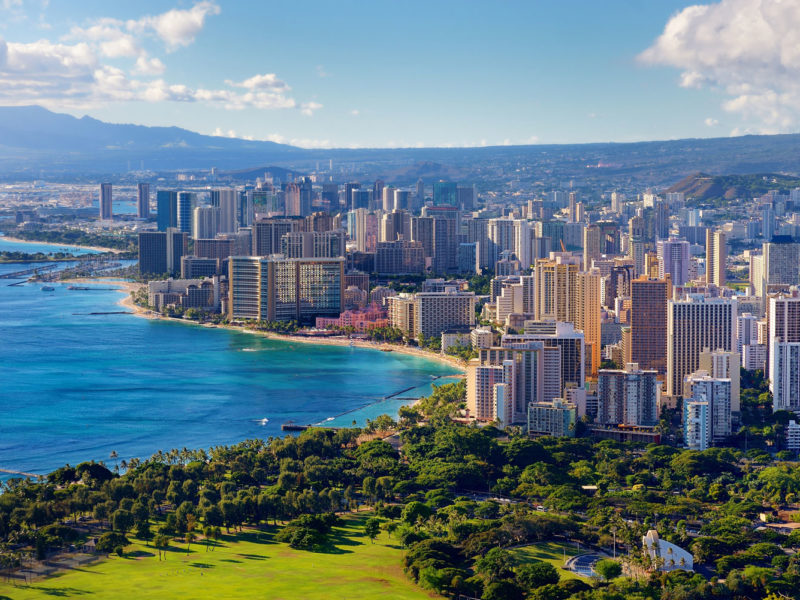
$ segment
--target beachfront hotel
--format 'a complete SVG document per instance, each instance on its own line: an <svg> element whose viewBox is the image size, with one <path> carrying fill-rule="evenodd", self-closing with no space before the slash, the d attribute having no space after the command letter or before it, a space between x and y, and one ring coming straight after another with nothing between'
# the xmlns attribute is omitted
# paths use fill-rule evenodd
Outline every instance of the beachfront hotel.
<svg viewBox="0 0 800 600"><path fill-rule="evenodd" d="M248 320L313 322L316 317L338 317L341 312L344 293L344 258L300 258L288 259L279 254L266 257L231 257L229 263L229 319Z"/></svg>

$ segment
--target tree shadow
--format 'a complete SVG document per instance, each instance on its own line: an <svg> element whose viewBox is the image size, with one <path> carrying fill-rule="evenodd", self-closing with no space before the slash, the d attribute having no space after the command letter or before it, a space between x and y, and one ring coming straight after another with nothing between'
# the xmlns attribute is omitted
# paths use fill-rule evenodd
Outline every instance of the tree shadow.
<svg viewBox="0 0 800 600"><path fill-rule="evenodd" d="M220 562L238 563L242 563L242 561L234 559L220 559Z"/></svg>
<svg viewBox="0 0 800 600"><path fill-rule="evenodd" d="M195 562L190 564L189 566L196 568L206 569L213 568L216 566L214 565L209 563Z"/></svg>
<svg viewBox="0 0 800 600"><path fill-rule="evenodd" d="M266 556L254 554L238 553L237 552L236 556L252 560L266 560L267 558Z"/></svg>
<svg viewBox="0 0 800 600"><path fill-rule="evenodd" d="M71 597L91 594L92 592L85 590L70 587L58 588L49 588L41 586L24 586L28 589L36 590L46 596L65 597Z"/></svg>
<svg viewBox="0 0 800 600"><path fill-rule="evenodd" d="M132 558L152 557L156 555L154 553L142 550L139 550L125 553L124 558Z"/></svg>

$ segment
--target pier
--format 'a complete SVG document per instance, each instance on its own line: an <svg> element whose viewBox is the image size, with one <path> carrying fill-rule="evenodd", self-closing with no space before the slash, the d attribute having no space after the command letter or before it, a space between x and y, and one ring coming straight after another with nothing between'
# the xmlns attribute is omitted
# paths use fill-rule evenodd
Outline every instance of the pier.
<svg viewBox="0 0 800 600"><path fill-rule="evenodd" d="M56 264L51 264L53 265L48 265L24 270L0 275L0 279L22 279L32 275L36 276L39 272L48 271L56 268L60 265Z"/></svg>
<svg viewBox="0 0 800 600"><path fill-rule="evenodd" d="M21 471L5 469L0 468L0 473L2 473L22 476L37 479L43 478L45 476L36 474Z"/></svg>

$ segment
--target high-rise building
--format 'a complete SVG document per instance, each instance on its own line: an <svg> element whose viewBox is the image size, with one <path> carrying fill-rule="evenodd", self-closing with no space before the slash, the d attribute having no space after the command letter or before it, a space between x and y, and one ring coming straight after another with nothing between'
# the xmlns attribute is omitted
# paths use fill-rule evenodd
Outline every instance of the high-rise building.
<svg viewBox="0 0 800 600"><path fill-rule="evenodd" d="M445 292L422 292L411 295L404 295L388 298L390 325L404 331L415 338L426 337L438 337L443 332L454 330L471 330L475 324L475 305L477 300L474 293L460 291L454 288L446 288Z"/></svg>
<svg viewBox="0 0 800 600"><path fill-rule="evenodd" d="M569 253L560 253L552 252L550 259L541 259L536 262L534 273L536 280L536 296L534 306L534 312L536 320L572 321L572 307L575 300L574 277L576 273L580 272L580 258Z"/></svg>
<svg viewBox="0 0 800 600"><path fill-rule="evenodd" d="M768 368L770 383L770 390L773 395L773 410L789 410L800 414L800 295L789 295L769 298L768 313L769 332L768 337Z"/></svg>
<svg viewBox="0 0 800 600"><path fill-rule="evenodd" d="M449 206L458 208L459 204L458 191L458 185L454 182L439 181L433 183L433 206Z"/></svg>
<svg viewBox="0 0 800 600"><path fill-rule="evenodd" d="M177 197L177 227L181 232L192 235L192 222L193 210L196 204L196 195L191 192L178 192Z"/></svg>
<svg viewBox="0 0 800 600"><path fill-rule="evenodd" d="M737 316L737 351L741 356L743 346L754 344L758 344L758 318L750 313L745 313Z"/></svg>
<svg viewBox="0 0 800 600"><path fill-rule="evenodd" d="M201 258L210 258L222 261L234 254L234 240L229 238L216 238L214 239L196 239L194 243L194 255Z"/></svg>
<svg viewBox="0 0 800 600"><path fill-rule="evenodd" d="M425 258L422 243L403 239L392 241L378 242L375 257L375 269L378 274L419 274L423 272L425 267Z"/></svg>
<svg viewBox="0 0 800 600"><path fill-rule="evenodd" d="M419 207L424 206L425 202L425 188L423 180L421 178L417 180L416 189L416 202Z"/></svg>
<svg viewBox="0 0 800 600"><path fill-rule="evenodd" d="M622 207L625 202L625 195L619 192L614 191L611 195L611 208L612 212L619 214L622 212Z"/></svg>
<svg viewBox="0 0 800 600"><path fill-rule="evenodd" d="M433 239L433 219L429 217L413 217L411 220L411 239L422 243L425 258L432 258L434 250Z"/></svg>
<svg viewBox="0 0 800 600"><path fill-rule="evenodd" d="M500 346L480 347L478 358L469 362L467 382L467 405L470 411L470 415L483 420L492 420L493 416L489 409L489 389L472 385L477 381L470 376L473 369L481 367L506 367L502 382L510 385L510 394L503 399L511 397L510 408L510 421L522 423L527 417L527 408L530 403L546 401L548 397L552 399L557 397L560 386L559 349L555 347L545 348L543 342L521 339L518 335L514 340L504 336ZM482 414L473 412L481 402L484 408ZM509 372L507 361L513 363L513 373ZM499 383L498 379L491 383ZM555 361L552 365L546 363Z"/></svg>
<svg viewBox="0 0 800 600"><path fill-rule="evenodd" d="M313 322L316 317L338 316L341 311L344 294L344 258L289 259L274 255L270 257L231 257L229 263L229 318L234 319L249 319L271 321L284 321Z"/></svg>
<svg viewBox="0 0 800 600"><path fill-rule="evenodd" d="M370 209L376 209L381 207L381 205L385 204L384 200L384 196L385 182L379 179L374 182L372 192L372 201ZM384 208L384 210L391 210L391 208Z"/></svg>
<svg viewBox="0 0 800 600"><path fill-rule="evenodd" d="M772 241L763 243L763 275L766 288L764 292L769 292L769 285L800 285L800 243L794 242L790 236L773 236Z"/></svg>
<svg viewBox="0 0 800 600"><path fill-rule="evenodd" d="M178 212L177 207L177 191L159 190L157 193L157 225L158 231L164 232L171 227L177 227L178 222L177 217Z"/></svg>
<svg viewBox="0 0 800 600"><path fill-rule="evenodd" d="M570 322L547 321L524 321L524 335L503 335L504 342L529 341L538 341L543 342L544 346L558 349L558 360L553 364L558 366L560 374L560 387L556 390L554 395L544 398L545 401L563 397L564 390L568 387L584 388L585 384L586 358L585 335Z"/></svg>
<svg viewBox="0 0 800 600"><path fill-rule="evenodd" d="M100 210L100 220L110 220L113 218L112 195L112 183L102 183L100 186L100 200L99 204Z"/></svg>
<svg viewBox="0 0 800 600"><path fill-rule="evenodd" d="M708 230L706 234L706 282L720 287L724 287L726 283L726 266L727 260L726 237L725 233L720 230L714 231Z"/></svg>
<svg viewBox="0 0 800 600"><path fill-rule="evenodd" d="M459 185L457 188L458 204L459 208L463 211L468 212L474 211L477 198L477 193L474 185L468 186L463 186Z"/></svg>
<svg viewBox="0 0 800 600"><path fill-rule="evenodd" d="M181 273L181 259L188 251L188 236L175 228L168 228L166 232L139 232L139 269L141 274L157 275Z"/></svg>
<svg viewBox="0 0 800 600"><path fill-rule="evenodd" d="M412 210L412 206L410 192L407 190L394 189L394 197L393 210L401 210L408 211Z"/></svg>
<svg viewBox="0 0 800 600"><path fill-rule="evenodd" d="M357 182L349 182L344 184L343 195L343 205L346 209L350 210L354 210L353 199L352 191L355 190L360 189L361 184ZM364 208L368 208L365 205Z"/></svg>
<svg viewBox="0 0 800 600"><path fill-rule="evenodd" d="M705 297L697 294L691 294L680 300L672 300L668 304L667 354L667 394L673 396L681 395L684 378L700 368L700 355L705 349L713 350L734 351L736 346L737 303L735 299Z"/></svg>
<svg viewBox="0 0 800 600"><path fill-rule="evenodd" d="M687 448L701 451L705 450L715 443L721 443L732 434L732 403L731 380L712 376L706 371L700 370L686 377L684 396L684 437Z"/></svg>
<svg viewBox="0 0 800 600"><path fill-rule="evenodd" d="M572 319L576 329L583 331L587 348L587 352L591 358L591 375L596 375L600 366L602 345L601 340L601 290L602 278L598 271L575 273L575 301L572 307L573 314Z"/></svg>
<svg viewBox="0 0 800 600"><path fill-rule="evenodd" d="M351 190L351 210L364 209L369 210L372 198L372 190L356 188Z"/></svg>
<svg viewBox="0 0 800 600"><path fill-rule="evenodd" d="M287 258L332 258L345 256L346 250L346 238L344 230L334 230L321 232L290 231L283 234L280 243L280 252Z"/></svg>
<svg viewBox="0 0 800 600"><path fill-rule="evenodd" d="M668 301L671 294L671 287L669 281L641 277L631 282L631 319L629 332L625 339L625 362L638 363L642 369L654 370L663 377L667 372L667 328Z"/></svg>
<svg viewBox="0 0 800 600"><path fill-rule="evenodd" d="M150 215L150 187L149 183L138 183L137 188L137 218L147 219Z"/></svg>
<svg viewBox="0 0 800 600"><path fill-rule="evenodd" d="M404 210L391 210L382 215L381 220L381 226L380 241L385 242L391 242L400 239L411 240L411 217L410 213Z"/></svg>
<svg viewBox="0 0 800 600"><path fill-rule="evenodd" d="M598 408L597 423L612 425L653 426L657 424L661 389L661 383L657 380L657 371L640 369L637 363L628 363L624 370L600 370L598 376Z"/></svg>
<svg viewBox="0 0 800 600"><path fill-rule="evenodd" d="M210 191L211 205L220 209L219 222L219 233L235 233L237 229L237 206L238 194L236 190L232 189L220 189Z"/></svg>
<svg viewBox="0 0 800 600"><path fill-rule="evenodd" d="M192 223L192 239L213 239L220 230L219 226L221 211L218 207L209 206L207 207L194 207Z"/></svg>
<svg viewBox="0 0 800 600"><path fill-rule="evenodd" d="M436 273L442 274L457 271L457 257L459 222L456 210L455 216L447 215L436 215L433 219L433 249L432 270Z"/></svg>
<svg viewBox="0 0 800 600"><path fill-rule="evenodd" d="M659 240L657 243L657 251L659 272L658 275L659 279L665 279L669 273L672 285L681 286L685 285L689 280L690 252L690 245L688 241L671 238L667 240Z"/></svg>
<svg viewBox="0 0 800 600"><path fill-rule="evenodd" d="M300 231L302 227L302 221L298 219L282 218L273 218L256 221L252 227L252 256L267 256L282 252L282 238L286 233Z"/></svg>
<svg viewBox="0 0 800 600"><path fill-rule="evenodd" d="M700 355L700 370L713 378L729 381L730 385L728 412L730 420L732 414L733 421L738 423L740 414L740 380L741 354L735 351L729 352L718 350L704 350ZM692 396L686 384L689 378L684 381L684 397Z"/></svg>
<svg viewBox="0 0 800 600"><path fill-rule="evenodd" d="M569 437L575 437L575 425L577 418L577 405L557 399L550 402L533 402L528 405L528 434L536 436Z"/></svg>
<svg viewBox="0 0 800 600"><path fill-rule="evenodd" d="M506 359L500 365L490 364L480 364L476 361L471 362L467 370L467 409L470 417L482 422L500 421L505 413L513 413L513 409L505 407L513 403L513 391L516 377L514 360ZM500 396L502 401L498 403L498 390L499 386L503 386Z"/></svg>

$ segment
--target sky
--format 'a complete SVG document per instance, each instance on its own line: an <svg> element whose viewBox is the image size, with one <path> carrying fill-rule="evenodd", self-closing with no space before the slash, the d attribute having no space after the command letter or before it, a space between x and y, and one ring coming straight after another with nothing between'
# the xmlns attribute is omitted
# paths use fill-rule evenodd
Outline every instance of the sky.
<svg viewBox="0 0 800 600"><path fill-rule="evenodd" d="M277 141L305 147L411 147L631 141L800 131L800 9L796 0L723 0L701 4L672 0L424 0L173 0L126 2L99 0L0 0L0 105L42 105L52 110L111 122L182 127L205 134Z"/></svg>

